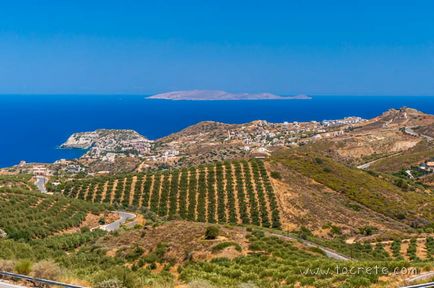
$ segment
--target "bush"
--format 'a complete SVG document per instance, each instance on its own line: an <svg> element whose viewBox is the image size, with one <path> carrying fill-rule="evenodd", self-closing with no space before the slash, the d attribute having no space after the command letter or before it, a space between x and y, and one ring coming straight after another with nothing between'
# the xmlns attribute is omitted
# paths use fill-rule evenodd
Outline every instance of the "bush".
<svg viewBox="0 0 434 288"><path fill-rule="evenodd" d="M211 249L213 253L216 253L223 250L228 247L232 246L233 247L238 251L241 252L242 250L242 248L238 243L234 242L222 242L218 244L217 244L211 248Z"/></svg>
<svg viewBox="0 0 434 288"><path fill-rule="evenodd" d="M370 226L365 226L360 228L359 229L359 233L363 235L368 236L372 235L376 232L377 232L378 229L376 227Z"/></svg>
<svg viewBox="0 0 434 288"><path fill-rule="evenodd" d="M86 226L80 228L80 232L84 234L85 233L89 233L90 232L90 228Z"/></svg>
<svg viewBox="0 0 434 288"><path fill-rule="evenodd" d="M298 232L297 230L297 234L298 234L300 238L306 240L307 238L312 236L312 232L306 227L305 226L301 226L299 230Z"/></svg>
<svg viewBox="0 0 434 288"><path fill-rule="evenodd" d="M105 225L106 223L106 221L104 217L100 217L98 221L99 225Z"/></svg>
<svg viewBox="0 0 434 288"><path fill-rule="evenodd" d="M58 280L59 277L61 273L59 266L55 263L51 261L44 260L34 265L32 269L32 275L37 278L41 278L51 280Z"/></svg>
<svg viewBox="0 0 434 288"><path fill-rule="evenodd" d="M217 238L219 234L220 230L218 226L208 226L205 233L205 239L208 240L213 240Z"/></svg>
<svg viewBox="0 0 434 288"><path fill-rule="evenodd" d="M188 288L214 288L217 286L215 286L211 283L205 280L193 280L192 282L188 283Z"/></svg>
<svg viewBox="0 0 434 288"><path fill-rule="evenodd" d="M116 279L111 279L109 280L105 280L100 282L95 285L94 284L94 288L125 288L125 287L122 283L122 282Z"/></svg>
<svg viewBox="0 0 434 288"><path fill-rule="evenodd" d="M271 171L270 175L272 178L280 180L281 178L281 174L279 172L275 171Z"/></svg>
<svg viewBox="0 0 434 288"><path fill-rule="evenodd" d="M94 283L93 287L112 287L119 288L117 287L129 288L133 288L140 287L140 279L131 271L126 268L122 267L113 267L113 268L103 271L99 273L95 276ZM106 286L110 284L113 285L118 285L116 286Z"/></svg>
<svg viewBox="0 0 434 288"><path fill-rule="evenodd" d="M0 271L8 272L12 272L14 271L15 263L13 261L7 260L0 260Z"/></svg>
<svg viewBox="0 0 434 288"><path fill-rule="evenodd" d="M22 260L17 263L16 263L15 267L15 271L19 274L27 275L30 274L32 266L32 262L29 260Z"/></svg>

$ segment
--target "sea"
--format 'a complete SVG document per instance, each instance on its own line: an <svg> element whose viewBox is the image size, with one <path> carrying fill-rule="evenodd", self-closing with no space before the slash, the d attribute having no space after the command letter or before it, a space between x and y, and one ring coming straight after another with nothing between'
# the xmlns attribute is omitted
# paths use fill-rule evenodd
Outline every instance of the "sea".
<svg viewBox="0 0 434 288"><path fill-rule="evenodd" d="M230 123L243 123L255 120L266 120L272 122L325 120L342 118L347 116L374 117L391 108L411 107L434 115L434 97L422 96L314 96L309 100L202 101L179 101L146 99L145 95L141 96L135 95L0 95L0 168L18 164L22 160L29 162L51 162L61 159L70 159L80 157L85 151L78 149L58 149L60 145L74 132L91 131L102 128L113 129L133 129L150 139L156 139L171 134L198 122L209 120Z"/></svg>

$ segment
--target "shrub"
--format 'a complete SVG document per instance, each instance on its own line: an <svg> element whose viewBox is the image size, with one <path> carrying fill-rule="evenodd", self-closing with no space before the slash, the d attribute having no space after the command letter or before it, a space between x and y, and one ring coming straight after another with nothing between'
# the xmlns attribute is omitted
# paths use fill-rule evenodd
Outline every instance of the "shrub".
<svg viewBox="0 0 434 288"><path fill-rule="evenodd" d="M96 275L94 281L94 287L114 287L119 288L117 287L133 288L140 287L140 279L131 271L126 268L122 267L113 267L115 268L108 269L101 272ZM119 285L117 286L103 286L109 284L109 283Z"/></svg>
<svg viewBox="0 0 434 288"><path fill-rule="evenodd" d="M272 178L280 180L281 178L281 174L279 172L275 171L271 171L270 175Z"/></svg>
<svg viewBox="0 0 434 288"><path fill-rule="evenodd" d="M378 229L376 227L368 226L364 226L359 229L360 233L361 234L367 236L369 236L375 233Z"/></svg>
<svg viewBox="0 0 434 288"><path fill-rule="evenodd" d="M37 278L40 278L52 280L57 280L61 273L59 266L55 263L51 261L44 260L44 261L39 262L33 266L32 271L32 275Z"/></svg>
<svg viewBox="0 0 434 288"><path fill-rule="evenodd" d="M217 286L215 286L211 283L205 280L194 280L188 284L188 288L214 288Z"/></svg>
<svg viewBox="0 0 434 288"><path fill-rule="evenodd" d="M32 266L32 262L29 260L22 260L18 262L17 262L15 266L15 271L19 274L27 275L30 274Z"/></svg>
<svg viewBox="0 0 434 288"><path fill-rule="evenodd" d="M242 250L242 248L238 243L234 242L221 242L212 247L211 249L213 253L216 253L223 250L228 247L233 246L237 251L241 252Z"/></svg>
<svg viewBox="0 0 434 288"><path fill-rule="evenodd" d="M105 280L100 282L93 286L95 288L125 288L125 287L122 282L116 279L108 279L110 280Z"/></svg>
<svg viewBox="0 0 434 288"><path fill-rule="evenodd" d="M219 234L220 230L218 226L208 226L205 233L205 239L208 240L213 240L217 238Z"/></svg>
<svg viewBox="0 0 434 288"><path fill-rule="evenodd" d="M297 233L301 239L306 239L311 236L312 236L312 232L306 227L305 226L301 226L299 231Z"/></svg>
<svg viewBox="0 0 434 288"><path fill-rule="evenodd" d="M82 233L86 233L90 232L90 228L86 226L82 227L80 229L81 234Z"/></svg>
<svg viewBox="0 0 434 288"><path fill-rule="evenodd" d="M106 221L104 217L100 217L98 221L99 224L101 225L105 225L106 223Z"/></svg>
<svg viewBox="0 0 434 288"><path fill-rule="evenodd" d="M8 272L12 272L14 271L15 263L13 261L7 260L0 260L0 271Z"/></svg>

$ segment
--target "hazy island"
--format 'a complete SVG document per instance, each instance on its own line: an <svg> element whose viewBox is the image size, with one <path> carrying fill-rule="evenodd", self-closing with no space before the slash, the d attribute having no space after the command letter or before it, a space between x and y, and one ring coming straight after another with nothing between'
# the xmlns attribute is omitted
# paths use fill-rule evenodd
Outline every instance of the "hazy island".
<svg viewBox="0 0 434 288"><path fill-rule="evenodd" d="M232 93L224 91L218 90L187 90L185 91L175 91L153 95L154 96L147 97L147 99L154 99L177 100L189 100L193 101L214 100L214 101L219 100L292 100L297 99L302 100L311 99L311 97L305 95L287 96L281 96L269 93Z"/></svg>

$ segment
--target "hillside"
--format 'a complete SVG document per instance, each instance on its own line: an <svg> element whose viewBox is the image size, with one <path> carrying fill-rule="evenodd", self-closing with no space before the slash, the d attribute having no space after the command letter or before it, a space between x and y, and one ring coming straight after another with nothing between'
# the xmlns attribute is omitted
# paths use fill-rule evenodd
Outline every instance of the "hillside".
<svg viewBox="0 0 434 288"><path fill-rule="evenodd" d="M411 127L419 127L419 129L434 124L434 116L409 108L401 108L399 109L392 109L379 116L355 125L345 133L339 136L310 143L306 149L315 151L317 153L323 153L328 155L340 162L345 162L353 165L357 165L406 151L413 148L421 142L426 141L426 137L419 135L411 130Z"/></svg>
<svg viewBox="0 0 434 288"><path fill-rule="evenodd" d="M399 109L391 109L385 112L379 116L372 119L365 125L364 129L383 128L390 128L409 127L424 126L432 124L434 120L434 116L422 112L411 108L403 107Z"/></svg>
<svg viewBox="0 0 434 288"><path fill-rule="evenodd" d="M434 138L434 124L430 124L430 125L423 126L418 126L414 128L415 131L420 134L423 135L430 136L428 137Z"/></svg>
<svg viewBox="0 0 434 288"><path fill-rule="evenodd" d="M428 160L434 157L434 145L426 141L422 141L412 148L397 154L387 157L380 159L376 161L369 166L369 169L380 172L391 173L397 172L403 169L407 169L418 164Z"/></svg>
<svg viewBox="0 0 434 288"><path fill-rule="evenodd" d="M0 264L7 269L23 269L25 263L31 266L31 274L90 287L124 287L128 288L151 287L184 287L188 288L201 287L263 287L267 288L287 286L302 287L370 287L374 285L387 285L397 281L387 272L363 272L359 274L341 273L333 269L328 274L320 275L314 272L318 269L325 269L339 265L348 269L361 269L378 265L382 267L406 267L409 263L390 260L376 250L368 250L363 246L353 247L355 252L371 255L371 260L344 262L327 258L321 250L304 244L294 239L273 232L235 226L212 226L217 228L216 238L209 239L205 236L209 228L207 224L182 221L171 221L147 224L130 229L123 229L112 234L107 234L99 230L49 237L42 240L33 240L26 243L8 240L0 240Z"/></svg>
<svg viewBox="0 0 434 288"><path fill-rule="evenodd" d="M380 213L376 212L330 188L329 187L310 178L293 169L289 169L281 163L273 162L269 164L269 170L279 174L279 179L271 179L281 211L281 220L283 229L291 231L299 229L303 227L307 228L319 237L331 238L334 237L356 237L356 239L361 239L371 235L365 235L364 231L370 227L374 227L376 231L372 234L376 237L391 237L398 235L415 232L412 228L398 220L386 216ZM381 230L381 235L376 232Z"/></svg>
<svg viewBox="0 0 434 288"><path fill-rule="evenodd" d="M329 158L296 150L288 151L282 150L273 155L270 162L271 170L284 171L282 181L273 181L282 187L277 190L278 197L292 197L281 193L295 193L289 191L303 191L298 193L313 200L310 209L306 209L308 202L300 210L309 216L316 215L322 211L330 213L325 219L342 224L348 229L353 223L359 223L373 221L380 222L385 226L397 231L409 230L410 226L415 228L432 226L434 220L432 211L433 207L434 195L416 191L405 191L385 180L361 170L351 168L336 162ZM322 191L307 195L306 191ZM301 201L302 196L296 194L295 198ZM345 221L350 221L351 225L344 225ZM322 206L316 210L315 206ZM408 227L403 229L402 224ZM294 179L304 179L298 181ZM306 187L301 186L306 183Z"/></svg>
<svg viewBox="0 0 434 288"><path fill-rule="evenodd" d="M412 235L418 229L424 229L433 225L432 201L434 196L418 190L403 190L394 184L394 180L370 174L364 171L348 167L329 158L312 154L306 154L305 150L282 150L274 153L269 161L249 160L235 161L160 172L154 172L103 177L93 177L65 182L56 189L67 196L94 202L150 211L161 217L172 219L178 218L200 222L250 224L266 227L273 227L291 231L307 227L317 235L323 237L343 236L360 238L373 237L389 238L397 236ZM366 229L374 231L366 235Z"/></svg>
<svg viewBox="0 0 434 288"><path fill-rule="evenodd" d="M12 175L4 174L0 174L0 188L21 188L27 190L36 190L36 188L32 180L34 180L32 176L33 175L25 174Z"/></svg>
<svg viewBox="0 0 434 288"><path fill-rule="evenodd" d="M11 188L0 188L0 228L6 233L8 238L26 240L38 238L43 238L56 233L61 232L74 227L78 227L84 221L88 214L99 214L102 208L82 201L69 199L61 196L52 196L34 192Z"/></svg>
<svg viewBox="0 0 434 288"><path fill-rule="evenodd" d="M99 177L67 182L58 187L58 191L69 197L87 200L98 203L108 203L133 208L148 209L160 216L172 219L176 217L196 221L214 223L234 223L253 224L268 227L280 227L280 221L274 191L271 185L263 161L234 161L169 171L122 175L114 177Z"/></svg>
<svg viewBox="0 0 434 288"><path fill-rule="evenodd" d="M145 220L108 234L98 230L91 232L84 228L68 233L57 233L67 228L55 229L40 236L19 238L26 240L0 239L0 255L2 267L14 267L28 260L36 264L31 273L36 274L40 266L48 265L68 272L68 276L60 271L50 275L66 282L96 287L115 283L127 288L152 287L239 287L244 284L253 287L357 287L391 287L400 281L398 277L389 273L359 274L345 274L334 272L324 275L314 274L316 269L339 266L356 269L373 266L401 268L410 266L432 268L430 262L433 256L432 238L424 236L423 241L400 241L401 258L393 254L398 244L378 243L380 237L402 237L415 234L414 224L425 224L433 214L421 202L430 203L429 195L411 191L406 194L396 186L379 177L338 163L329 158L308 153L304 150L293 149L274 152L268 161L252 160L230 161L179 169L70 179L56 186L57 192L69 197L1 189L5 203L12 206L3 212L13 216L12 209L25 212L11 226L20 227L16 222L35 223L39 227L63 227L64 223L76 219L69 212L52 214L56 209L40 210L49 215L41 222L30 222L32 218L22 218L41 205L56 207L68 212L70 207L79 214L88 207L97 207L95 213L101 212L100 203L135 211ZM321 249L307 244L306 239L352 257L355 261L345 262L328 258ZM350 245L346 240L350 237L357 241ZM296 234L288 234L283 230L290 230Z"/></svg>

